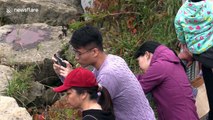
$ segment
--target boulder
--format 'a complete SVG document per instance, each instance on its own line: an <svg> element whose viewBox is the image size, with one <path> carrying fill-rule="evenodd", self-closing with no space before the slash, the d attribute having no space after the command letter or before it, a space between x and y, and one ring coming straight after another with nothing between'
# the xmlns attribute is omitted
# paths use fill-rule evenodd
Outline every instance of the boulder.
<svg viewBox="0 0 213 120"><path fill-rule="evenodd" d="M60 25L68 23L69 21L73 19L77 19L81 16L78 15L83 13L79 0L30 0L0 0L0 18L5 19L7 24L12 24L10 23L18 24L22 24L41 23L46 23L50 25Z"/></svg>
<svg viewBox="0 0 213 120"><path fill-rule="evenodd" d="M0 65L0 95L6 94L5 93L5 91L8 85L8 81L11 80L13 71L15 71L10 67L2 65Z"/></svg>
<svg viewBox="0 0 213 120"><path fill-rule="evenodd" d="M55 93L51 88L44 88L46 87L42 84L38 82L35 82L31 81L30 84L30 89L29 87L28 92L23 93L19 98L18 100L22 102L21 103L27 106L28 107L44 107L46 105L52 105L55 101L59 99L59 94Z"/></svg>
<svg viewBox="0 0 213 120"><path fill-rule="evenodd" d="M33 23L35 24L31 24L9 25L5 25L1 27L0 28L0 64L9 65L7 66L20 65L18 66L23 65L23 66L28 65L36 65L37 67L36 81L37 80L44 84L49 84L47 85L55 84L58 79L52 67L52 63L51 59L55 53L56 53L62 49L65 44L69 41L70 37L67 37L72 35L70 35L69 31L67 36L65 36L64 35L62 39L57 38L61 33L62 26L55 27L42 23Z"/></svg>
<svg viewBox="0 0 213 120"><path fill-rule="evenodd" d="M2 96L0 96L0 116L1 120L32 120L32 118L25 108L19 107L15 99L10 97Z"/></svg>

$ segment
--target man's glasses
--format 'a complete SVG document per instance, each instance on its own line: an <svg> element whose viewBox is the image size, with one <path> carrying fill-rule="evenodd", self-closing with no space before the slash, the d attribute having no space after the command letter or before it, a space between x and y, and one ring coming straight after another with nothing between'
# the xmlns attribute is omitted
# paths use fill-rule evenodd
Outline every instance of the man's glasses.
<svg viewBox="0 0 213 120"><path fill-rule="evenodd" d="M93 48L88 49L87 51L83 52L81 52L75 49L73 49L74 53L76 56L80 56L91 51Z"/></svg>

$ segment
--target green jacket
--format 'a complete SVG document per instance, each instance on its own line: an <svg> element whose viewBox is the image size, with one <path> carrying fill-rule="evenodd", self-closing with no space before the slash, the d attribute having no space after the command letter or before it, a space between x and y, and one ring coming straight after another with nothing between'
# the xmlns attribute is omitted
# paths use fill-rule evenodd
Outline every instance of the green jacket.
<svg viewBox="0 0 213 120"><path fill-rule="evenodd" d="M178 39L181 43L186 44L187 44L188 49L194 54L200 54L204 52L213 46L213 0L204 0L200 2L190 2L190 0L187 0L181 7L178 12L175 19L175 27Z"/></svg>

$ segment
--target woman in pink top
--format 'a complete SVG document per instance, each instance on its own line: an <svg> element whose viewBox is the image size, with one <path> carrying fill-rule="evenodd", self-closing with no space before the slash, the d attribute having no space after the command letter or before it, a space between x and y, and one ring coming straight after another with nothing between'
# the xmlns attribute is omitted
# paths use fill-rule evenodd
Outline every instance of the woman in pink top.
<svg viewBox="0 0 213 120"><path fill-rule="evenodd" d="M149 41L142 44L136 53L135 56L138 60L140 67L144 73L144 74L137 76L138 79L145 93L152 92L155 103L156 102L159 120L198 120L198 116L196 111L195 102L192 92L192 88L190 84L184 69L181 63L179 58L176 56L174 52L167 47L158 43L151 41Z"/></svg>

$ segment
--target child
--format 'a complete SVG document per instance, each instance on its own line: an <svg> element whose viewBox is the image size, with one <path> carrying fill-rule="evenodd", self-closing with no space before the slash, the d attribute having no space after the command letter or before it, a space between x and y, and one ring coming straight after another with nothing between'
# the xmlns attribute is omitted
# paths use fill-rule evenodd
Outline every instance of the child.
<svg viewBox="0 0 213 120"><path fill-rule="evenodd" d="M192 53L194 59L202 63L202 68L203 76L206 87L209 104L210 108L209 115L209 119L212 120L213 118L213 80L212 82L213 74L212 70L213 66L213 14L213 0L187 0L181 7L178 12L175 19L175 27L178 39L181 43L183 45L185 44L190 52Z"/></svg>
<svg viewBox="0 0 213 120"><path fill-rule="evenodd" d="M92 72L86 69L80 67L75 69L69 73L67 77L65 79L63 85L53 89L56 92L66 92L67 94L67 99L70 104L71 108L79 109L79 108L83 111L82 115L82 120L90 120L94 119L101 120L113 120L115 119L113 111L112 102L110 96L108 92L105 88L98 84L94 75Z"/></svg>

